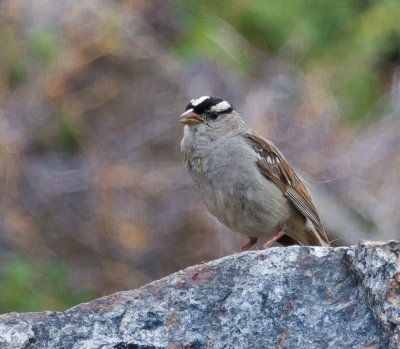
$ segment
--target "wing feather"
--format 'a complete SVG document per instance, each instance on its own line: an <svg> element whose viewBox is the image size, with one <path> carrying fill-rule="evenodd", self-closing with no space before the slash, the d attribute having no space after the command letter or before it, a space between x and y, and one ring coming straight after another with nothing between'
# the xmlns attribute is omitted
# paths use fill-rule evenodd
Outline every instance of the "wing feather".
<svg viewBox="0 0 400 349"><path fill-rule="evenodd" d="M248 131L245 135L249 140L254 149L260 156L257 164L262 174L274 183L284 194L287 198L298 210L301 214L311 222L318 235L318 240L329 244L329 242L313 200L304 182L294 171L281 153L273 143L257 134L253 131Z"/></svg>

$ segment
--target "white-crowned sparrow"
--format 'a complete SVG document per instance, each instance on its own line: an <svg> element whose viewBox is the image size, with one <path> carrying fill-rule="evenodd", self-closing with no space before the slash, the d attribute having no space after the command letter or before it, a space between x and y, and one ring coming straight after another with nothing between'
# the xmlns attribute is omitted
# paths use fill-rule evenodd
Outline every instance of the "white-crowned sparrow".
<svg viewBox="0 0 400 349"><path fill-rule="evenodd" d="M276 241L284 245L300 244L307 245L329 246L329 242L310 194L302 179L298 176L274 144L248 128L245 122L227 101L217 97L203 96L190 102L178 120L185 125L181 149L184 154L184 160L193 180L198 187L208 209L226 226L249 237L249 241L241 250L250 249L260 236L269 239L263 244L263 248L269 247Z"/></svg>

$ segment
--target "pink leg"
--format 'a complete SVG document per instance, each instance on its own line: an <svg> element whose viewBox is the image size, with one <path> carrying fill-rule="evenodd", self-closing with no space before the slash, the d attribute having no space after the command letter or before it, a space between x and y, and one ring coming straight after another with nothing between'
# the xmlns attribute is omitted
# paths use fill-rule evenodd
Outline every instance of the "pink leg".
<svg viewBox="0 0 400 349"><path fill-rule="evenodd" d="M276 233L268 240L262 245L262 248L265 249L269 247L286 233L282 232L284 231L279 231Z"/></svg>
<svg viewBox="0 0 400 349"><path fill-rule="evenodd" d="M255 245L258 239L257 238L249 237L249 242L244 245L241 249L242 253L243 251L247 251L254 245Z"/></svg>

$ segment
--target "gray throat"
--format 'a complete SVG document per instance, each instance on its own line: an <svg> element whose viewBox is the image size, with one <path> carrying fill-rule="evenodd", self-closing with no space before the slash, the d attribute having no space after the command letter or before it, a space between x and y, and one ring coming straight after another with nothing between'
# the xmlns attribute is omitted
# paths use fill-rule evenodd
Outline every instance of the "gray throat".
<svg viewBox="0 0 400 349"><path fill-rule="evenodd" d="M181 151L183 152L185 165L191 170L200 170L204 159L216 148L220 147L222 143L228 143L238 136L245 133L248 129L244 122L238 126L241 126L230 130L226 133L222 135L218 135L220 130L205 128L205 125L195 126L196 127L185 126L184 131L184 136L181 143Z"/></svg>

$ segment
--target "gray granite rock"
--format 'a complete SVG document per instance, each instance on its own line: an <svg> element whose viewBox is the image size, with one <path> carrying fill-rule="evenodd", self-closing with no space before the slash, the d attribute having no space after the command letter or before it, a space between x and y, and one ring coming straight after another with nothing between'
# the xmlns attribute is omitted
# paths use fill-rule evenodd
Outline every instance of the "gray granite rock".
<svg viewBox="0 0 400 349"><path fill-rule="evenodd" d="M256 251L237 254L186 269L133 291L121 292L77 306L64 312L12 313L0 316L0 348L51 348L76 349L113 348L117 349L186 348L399 348L400 296L400 242L383 243L362 242L357 246L346 248L327 248L305 247L271 248L264 251Z"/></svg>

